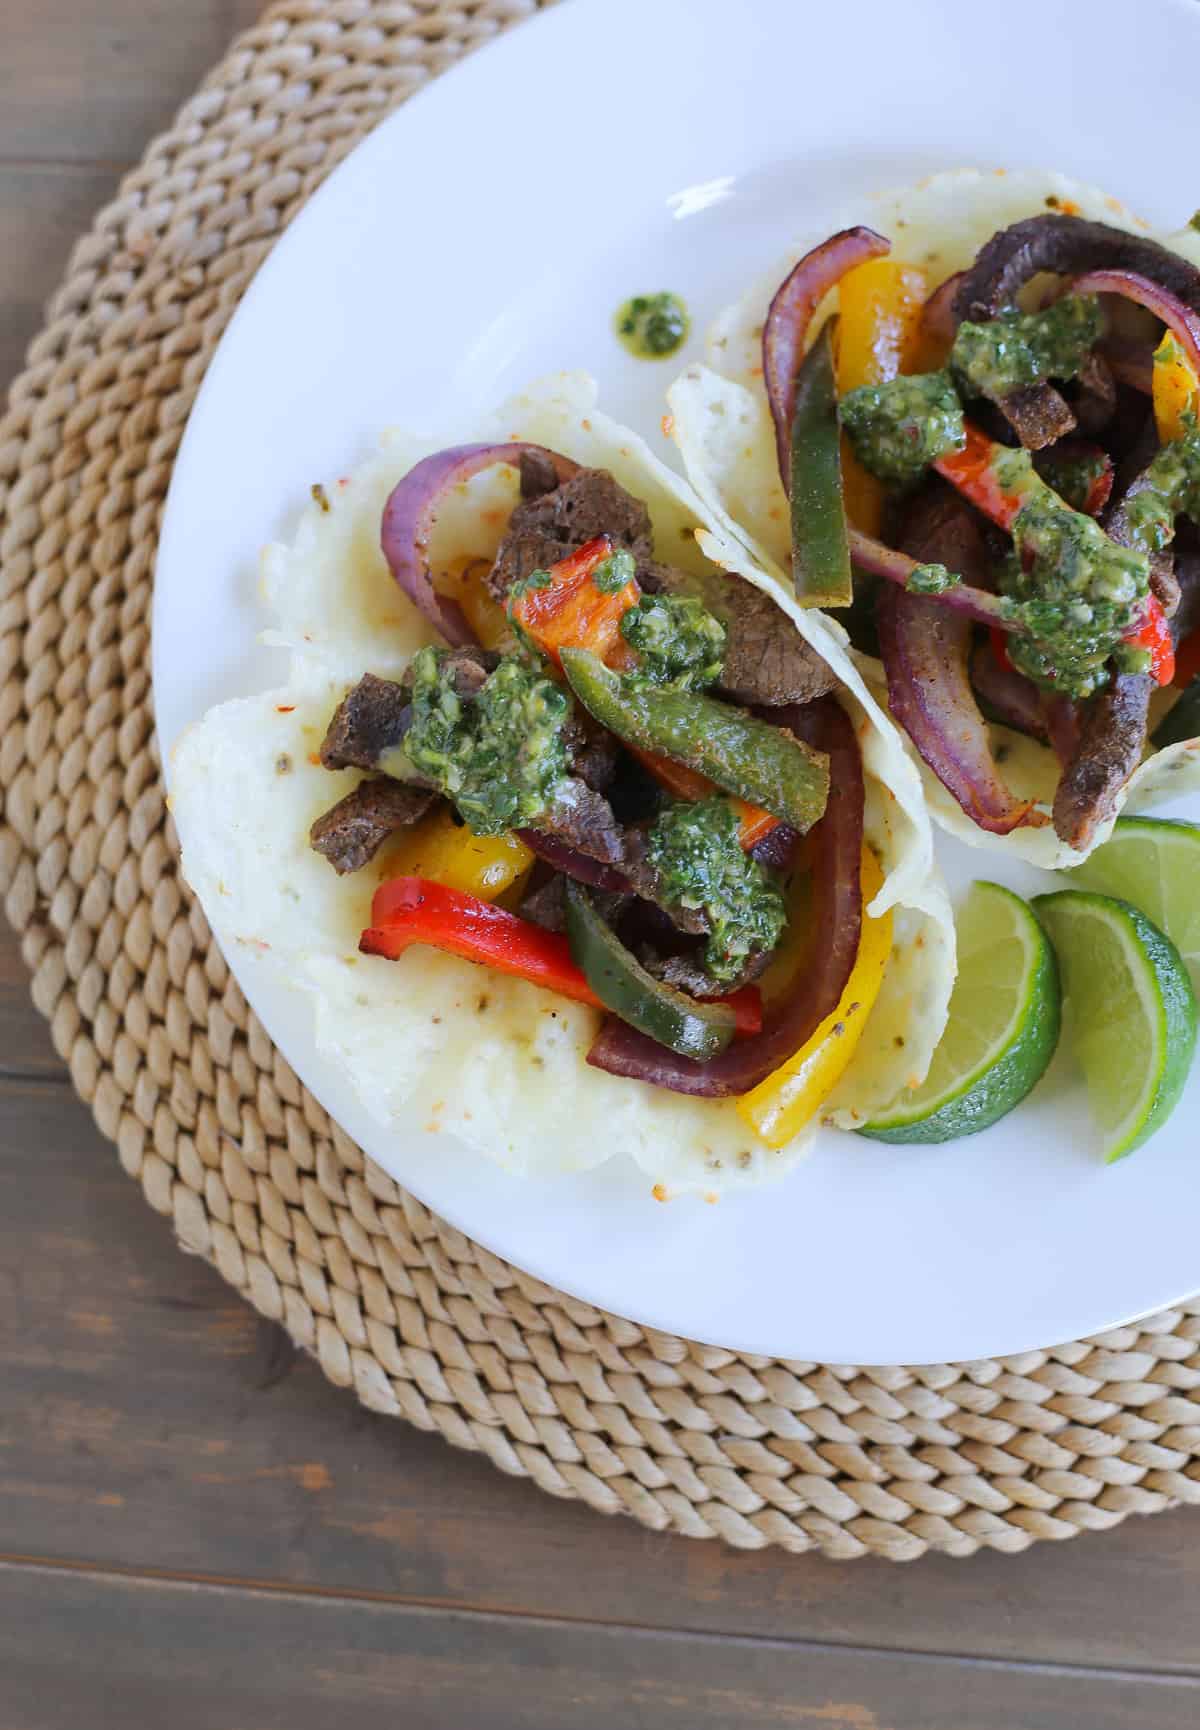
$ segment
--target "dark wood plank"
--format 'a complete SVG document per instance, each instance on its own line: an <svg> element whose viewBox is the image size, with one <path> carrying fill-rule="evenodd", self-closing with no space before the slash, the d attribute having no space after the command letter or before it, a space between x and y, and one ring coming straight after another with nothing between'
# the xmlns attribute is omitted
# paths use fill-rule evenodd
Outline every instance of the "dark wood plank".
<svg viewBox="0 0 1200 1730"><path fill-rule="evenodd" d="M564 1730L605 1730L634 1725L666 1730L763 1730L773 1726L823 1726L865 1730L1193 1730L1200 1712L1200 1685L1192 1680L923 1658L846 1648L582 1626L551 1619L517 1619L369 1603L17 1568L0 1568L0 1697L6 1730L114 1730L170 1724L172 1730L320 1730L348 1713L384 1711L407 1730Z"/></svg>
<svg viewBox="0 0 1200 1730"><path fill-rule="evenodd" d="M661 1536L545 1494L400 1423L367 1413L242 1304L202 1261L182 1256L66 1088L9 1084L0 1090L0 1335L5 1396L0 1405L0 1547L9 1554L389 1596L436 1605L916 1649L1138 1668L1198 1669L1194 1606L1200 1583L1196 1520L1186 1512L1126 1522L1118 1531L1008 1557L926 1560L907 1569L876 1561L839 1564Z"/></svg>
<svg viewBox="0 0 1200 1730"><path fill-rule="evenodd" d="M30 994L30 975L22 959L18 939L0 914L0 1076L59 1078L67 1076L66 1066L55 1052L46 1021L34 1008Z"/></svg>
<svg viewBox="0 0 1200 1730"><path fill-rule="evenodd" d="M44 323L44 305L62 278L74 242L90 223L93 216L115 193L118 177L115 167L40 165L0 166L0 398L7 394L9 383L24 363L27 346ZM5 113L4 99L0 96L0 117Z"/></svg>
<svg viewBox="0 0 1200 1730"><path fill-rule="evenodd" d="M175 111L224 52L232 35L256 20L266 0L89 0L4 0L4 51L0 61L0 156L16 160L103 161L117 165L135 160L150 137L168 125Z"/></svg>

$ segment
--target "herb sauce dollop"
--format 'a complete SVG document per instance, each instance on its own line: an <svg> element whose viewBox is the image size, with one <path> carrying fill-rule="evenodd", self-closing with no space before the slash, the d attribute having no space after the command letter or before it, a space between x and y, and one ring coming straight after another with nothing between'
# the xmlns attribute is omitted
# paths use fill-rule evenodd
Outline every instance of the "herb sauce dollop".
<svg viewBox="0 0 1200 1730"><path fill-rule="evenodd" d="M690 320L684 300L670 291L653 294L633 296L619 307L615 317L615 331L624 347L638 359L662 359L674 354L686 341L690 327Z"/></svg>

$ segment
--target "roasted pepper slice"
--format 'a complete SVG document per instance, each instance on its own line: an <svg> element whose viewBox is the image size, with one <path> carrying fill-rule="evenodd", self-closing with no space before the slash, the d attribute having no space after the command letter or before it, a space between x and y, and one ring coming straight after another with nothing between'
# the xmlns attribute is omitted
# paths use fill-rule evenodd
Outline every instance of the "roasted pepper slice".
<svg viewBox="0 0 1200 1730"><path fill-rule="evenodd" d="M618 1018L674 1052L702 1062L728 1047L736 1031L734 1017L728 1006L717 1001L698 1001L651 975L622 943L601 916L585 889L575 882L566 883L567 930L571 953L599 1000Z"/></svg>
<svg viewBox="0 0 1200 1730"><path fill-rule="evenodd" d="M631 747L665 756L701 773L722 790L750 802L804 833L824 812L829 790L829 759L784 730L699 693L654 686L612 672L587 650L563 649L561 661L575 695L602 725Z"/></svg>
<svg viewBox="0 0 1200 1730"><path fill-rule="evenodd" d="M519 977L597 1009L606 1007L574 960L568 939L479 898L417 876L402 876L380 885L372 899L371 926L360 935L359 951L395 961L414 944L433 947L512 976ZM716 1001L730 1014L735 1032L743 1037L762 1030L761 998L755 987L747 987Z"/></svg>
<svg viewBox="0 0 1200 1730"><path fill-rule="evenodd" d="M880 990L892 946L893 920L890 910L880 918L864 917L858 951L851 974L837 1006L789 1061L735 1103L740 1116L769 1147L784 1147L809 1122L837 1084L854 1054ZM882 872L874 853L864 845L861 864L863 901L870 902L882 886Z"/></svg>
<svg viewBox="0 0 1200 1730"><path fill-rule="evenodd" d="M633 753L662 786L676 797L694 802L711 796L716 790L713 783L695 771L661 756L634 749ZM739 820L739 839L743 848L749 851L777 826L777 819L765 811L735 797L732 801Z"/></svg>
<svg viewBox="0 0 1200 1730"><path fill-rule="evenodd" d="M838 397L859 386L886 382L903 372L927 369L921 365L921 318L928 285L920 268L885 256L868 260L847 273L838 286L838 316L834 344ZM860 464L844 434L841 448L844 497L847 517L856 528L878 537L882 528L885 490L881 482ZM929 363L928 371L944 363L936 358Z"/></svg>
<svg viewBox="0 0 1200 1730"><path fill-rule="evenodd" d="M1147 670L1159 686L1169 685L1175 677L1175 650L1170 628L1160 603L1152 591L1146 598L1142 623L1136 632L1130 633L1123 641L1130 647L1147 651L1149 655L1149 666Z"/></svg>
<svg viewBox="0 0 1200 1730"><path fill-rule="evenodd" d="M443 804L398 838L386 853L387 874L419 877L493 901L520 882L534 863L534 854L511 831L497 836L476 836L466 825L456 822L450 808Z"/></svg>
<svg viewBox="0 0 1200 1730"><path fill-rule="evenodd" d="M634 656L619 632L621 616L641 598L630 553L616 550L608 535L599 535L544 572L536 573L516 586L507 606L513 622L557 665L561 665L560 652L564 647L587 647L603 660L628 665Z"/></svg>
<svg viewBox="0 0 1200 1730"><path fill-rule="evenodd" d="M1178 341L1170 331L1166 331L1155 352L1152 376L1153 406L1159 439L1164 444L1182 437L1187 429L1185 416L1200 409L1200 384Z"/></svg>
<svg viewBox="0 0 1200 1730"><path fill-rule="evenodd" d="M841 465L841 444L831 338L828 324L822 328L798 371L791 434L790 497L793 583L798 601L805 606L848 606L852 599L852 583Z"/></svg>

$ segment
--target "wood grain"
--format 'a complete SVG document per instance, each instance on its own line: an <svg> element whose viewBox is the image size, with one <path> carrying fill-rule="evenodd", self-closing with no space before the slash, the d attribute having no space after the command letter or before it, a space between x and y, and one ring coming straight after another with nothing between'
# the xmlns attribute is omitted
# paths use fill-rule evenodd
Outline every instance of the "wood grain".
<svg viewBox="0 0 1200 1730"><path fill-rule="evenodd" d="M150 137L164 128L207 70L220 58L233 35L256 20L264 0L44 0L3 0L3 53L0 57L0 157L15 161L102 162L115 169L133 162Z"/></svg>
<svg viewBox="0 0 1200 1730"><path fill-rule="evenodd" d="M182 1255L65 1087L10 1083L0 1091L0 1146L31 1150L0 1165L0 1271L0 1339L6 1395L0 1407L0 1549L13 1555L398 1599L427 1606L750 1635L1059 1663L1200 1672L1190 1581L1200 1583L1193 1519L1181 1512L1016 1557L928 1559L909 1569L878 1561L832 1564L819 1558L743 1552L652 1534L499 1476L490 1464L359 1407L241 1303L204 1263Z"/></svg>
<svg viewBox="0 0 1200 1730"><path fill-rule="evenodd" d="M630 1627L580 1626L552 1618L507 1618L475 1613L436 1614L409 1607L111 1577L100 1580L45 1568L0 1568L0 1671L8 1680L7 1730L54 1730L66 1722L99 1730L170 1724L172 1730L288 1730L326 1725L346 1714L388 1712L408 1730L485 1726L492 1730L609 1730L630 1725L669 1730L752 1730L786 1726L823 1730L1164 1730L1193 1730L1200 1712L1200 1683L1125 1672L1094 1672L888 1655L849 1647L655 1633Z"/></svg>
<svg viewBox="0 0 1200 1730"><path fill-rule="evenodd" d="M4 1730L273 1730L322 1730L348 1709L382 1710L410 1730L538 1730L542 1726L708 1730L784 1725L836 1730L1178 1730L1200 1722L1197 1522L1182 1512L1014 1557L841 1564L662 1537L547 1496L435 1438L372 1415L329 1384L202 1263L181 1254L70 1090L29 993L15 938L0 937L0 1545L0 1718ZM78 233L239 28L253 20L258 0L3 0L0 64L0 387L16 368Z"/></svg>

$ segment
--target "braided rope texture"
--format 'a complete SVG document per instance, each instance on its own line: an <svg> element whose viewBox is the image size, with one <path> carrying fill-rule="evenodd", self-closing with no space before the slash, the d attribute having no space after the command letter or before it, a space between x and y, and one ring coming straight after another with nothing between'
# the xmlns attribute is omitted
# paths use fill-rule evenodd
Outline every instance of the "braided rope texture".
<svg viewBox="0 0 1200 1730"><path fill-rule="evenodd" d="M148 622L157 531L178 440L202 375L239 296L279 233L322 178L379 119L448 64L536 9L536 0L285 0L239 40L80 241L0 427L0 559L3 565L0 695L0 883L58 1053L127 1171L178 1235L367 1405L487 1455L501 1470L660 1530L845 1558L1022 1549L1200 1498L1200 1301L1094 1339L1000 1361L913 1368L828 1366L741 1355L654 1333L565 1296L500 1261L433 1216L370 1163L306 1092L250 1013L179 876L151 722Z"/></svg>

